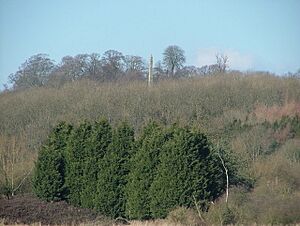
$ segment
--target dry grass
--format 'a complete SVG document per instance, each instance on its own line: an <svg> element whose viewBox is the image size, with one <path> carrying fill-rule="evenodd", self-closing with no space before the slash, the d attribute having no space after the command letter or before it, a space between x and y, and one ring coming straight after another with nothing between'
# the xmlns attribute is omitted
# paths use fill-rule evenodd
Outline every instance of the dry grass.
<svg viewBox="0 0 300 226"><path fill-rule="evenodd" d="M149 89L144 82L103 83L99 84L91 81L80 81L67 84L60 88L37 88L21 91L4 93L0 94L0 137L8 137L13 136L22 138L25 148L31 153L36 153L52 128L60 121L65 121L77 124L84 120L96 120L103 117L108 118L113 124L125 119L135 127L137 135L146 122L152 119L168 124L175 122L196 127L209 134L215 134L236 119L252 124L266 120L273 121L284 115L298 114L300 110L300 80L295 78L285 78L268 75L252 75L228 74L224 76L217 76L180 80L168 80L159 82ZM252 137L262 137L254 131ZM244 149L236 148L238 152ZM285 135L281 132L278 136Z"/></svg>
<svg viewBox="0 0 300 226"><path fill-rule="evenodd" d="M199 128L210 135L214 135L220 133L220 137L228 134L222 134L222 129L237 119L253 127L248 130L240 132L232 137L226 138L230 147L240 158L246 160L248 164L245 170L249 170L251 175L260 178L259 183L261 190L257 189L253 194L253 199L258 199L269 193L266 189L268 181L272 184L277 183L282 185L280 189L290 188L295 196L300 189L292 180L299 179L295 172L299 169L298 151L299 141L295 140L291 142L287 141L287 131L282 130L274 134L262 127L259 123L266 121L273 122L286 115L291 116L300 113L300 80L296 78L277 77L270 75L257 74L244 76L239 74L226 74L228 75L181 80L168 80L159 82L149 89L144 82L103 83L99 84L91 81L81 81L67 84L60 88L37 88L16 92L0 93L0 144L4 146L10 142L11 137L17 137L28 154L22 159L30 159L27 169L33 162L32 158L52 128L60 121L65 121L77 124L86 119L91 120L96 120L102 117L108 118L113 124L125 119L133 125L138 133L145 123L151 119L157 120L165 124L176 122ZM262 151L266 151L273 139L278 140L282 146L277 150L279 154L261 158ZM132 221L131 225L175 225L167 220L157 220L155 221ZM269 209L269 204L274 204L269 196L266 196L270 202L264 206ZM278 191L274 191L273 195L278 195ZM275 214L280 208L274 208ZM279 182L275 182L278 175ZM94 225L99 223L87 224Z"/></svg>
<svg viewBox="0 0 300 226"><path fill-rule="evenodd" d="M188 224L176 223L165 220L157 220L153 221L134 221L130 222L130 225L135 226L186 226L190 224Z"/></svg>
<svg viewBox="0 0 300 226"><path fill-rule="evenodd" d="M254 110L258 118L266 118L266 114L273 112L276 116L288 111L297 111L300 101L300 80L289 78L280 78L272 76L242 76L233 74L224 76L172 81L163 81L148 90L144 82L134 82L118 84L103 83L99 84L89 81L82 81L68 84L61 88L38 88L18 92L4 93L0 95L0 134L27 134L29 143L32 148L37 148L45 138L51 128L59 121L64 120L77 123L85 119L94 120L104 117L109 118L113 123L125 118L132 123L138 131L148 119L156 119L165 123L171 123L175 121L192 124L205 129L209 127L213 129L220 127L220 122L231 120L233 115L244 118ZM284 110L274 110L273 108L281 108L285 105ZM207 126L209 124L214 123L214 118L218 119L217 123Z"/></svg>
<svg viewBox="0 0 300 226"><path fill-rule="evenodd" d="M184 226L181 224L171 224L163 220L158 220L154 221L131 221L130 224L132 226ZM121 226L123 225L115 224L103 224L99 222L97 223L88 223L80 224L78 225L81 226ZM283 225L281 224L261 224L254 223L250 224L246 224L246 225L251 226L270 226ZM33 223L35 224L30 224L30 226L40 226L43 224L37 223ZM296 223L298 224L289 224L289 226L300 226L300 223ZM26 226L28 225L22 224L15 224L15 226ZM0 221L0 226L4 226L6 224L1 223L1 219ZM63 226L68 226L66 225L60 225ZM73 226L77 225L79 224L73 224L75 225ZM232 224L231 226L236 226ZM239 225L241 224L237 224L235 225ZM243 225L245 225L244 223Z"/></svg>
<svg viewBox="0 0 300 226"><path fill-rule="evenodd" d="M259 105L255 107L254 113L257 119L261 121L267 120L265 121L273 122L280 119L284 116L289 116L300 115L300 102L297 102L293 101L291 102L284 103L284 105L280 106L277 105L269 107L264 105Z"/></svg>

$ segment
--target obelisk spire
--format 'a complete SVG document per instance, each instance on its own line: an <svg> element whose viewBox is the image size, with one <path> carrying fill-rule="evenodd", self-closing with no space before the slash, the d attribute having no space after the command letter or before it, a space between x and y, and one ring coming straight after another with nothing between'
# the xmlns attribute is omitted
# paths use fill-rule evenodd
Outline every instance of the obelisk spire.
<svg viewBox="0 0 300 226"><path fill-rule="evenodd" d="M151 54L149 62L149 67L148 71L149 69L148 74L148 86L151 86L153 82L153 57Z"/></svg>

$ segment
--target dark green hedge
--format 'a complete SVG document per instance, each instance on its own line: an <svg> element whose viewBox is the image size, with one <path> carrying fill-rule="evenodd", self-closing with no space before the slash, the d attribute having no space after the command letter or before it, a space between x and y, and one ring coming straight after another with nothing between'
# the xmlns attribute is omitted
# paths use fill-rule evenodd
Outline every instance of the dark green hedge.
<svg viewBox="0 0 300 226"><path fill-rule="evenodd" d="M36 164L33 182L34 191L37 196L48 201L65 200L74 205L95 209L101 213L113 217L126 217L132 219L144 219L165 217L169 211L178 206L193 207L195 199L200 202L214 200L224 192L226 182L223 168L219 159L205 135L197 131L193 131L187 128L182 128L177 125L166 128L154 122L150 122L141 133L140 137L136 138L132 127L125 122L113 129L107 120L103 120L93 123L85 122L76 127L61 122L51 133L47 141L40 151ZM230 170L231 163L228 153L224 159ZM237 183L235 173L231 169L230 175Z"/></svg>

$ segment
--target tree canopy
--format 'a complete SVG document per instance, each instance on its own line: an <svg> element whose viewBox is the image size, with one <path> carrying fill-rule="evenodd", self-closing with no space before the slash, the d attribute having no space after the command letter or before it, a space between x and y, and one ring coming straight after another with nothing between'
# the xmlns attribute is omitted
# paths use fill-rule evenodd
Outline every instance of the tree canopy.
<svg viewBox="0 0 300 226"><path fill-rule="evenodd" d="M10 75L9 78L10 83L12 83L15 89L23 89L33 87L38 87L42 86L46 84L49 78L50 73L51 74L55 67L54 61L50 59L48 55L46 54L38 54L33 56L32 56L28 59L19 67L18 71Z"/></svg>
<svg viewBox="0 0 300 226"><path fill-rule="evenodd" d="M35 87L47 86L52 87L59 87L68 82L77 81L83 79L87 79L99 82L131 80L146 80L148 66L145 59L137 55L126 55L116 50L107 50L102 55L98 53L93 53L89 54L85 53L72 56L65 56L57 64L46 54L36 54L25 61L19 68L17 72L13 73L9 76L9 83L13 84L13 89L25 89ZM201 76L211 75L217 73L224 73L228 67L228 57L224 55L216 54L216 64L206 65L200 67L189 65L184 65L186 60L184 50L180 47L176 45L170 45L163 52L162 61L158 60L155 64L154 70L154 79L157 80L165 78L175 78ZM7 85L4 86L8 89Z"/></svg>
<svg viewBox="0 0 300 226"><path fill-rule="evenodd" d="M174 76L176 71L177 70L181 69L186 60L184 53L184 50L180 48L181 47L175 45L171 45L166 48L163 54L163 62L166 68L167 68L167 72L168 76Z"/></svg>

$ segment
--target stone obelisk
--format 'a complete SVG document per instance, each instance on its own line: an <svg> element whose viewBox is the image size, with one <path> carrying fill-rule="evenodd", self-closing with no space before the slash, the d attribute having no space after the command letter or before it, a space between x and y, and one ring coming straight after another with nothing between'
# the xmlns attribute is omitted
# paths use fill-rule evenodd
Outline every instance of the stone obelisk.
<svg viewBox="0 0 300 226"><path fill-rule="evenodd" d="M148 85L149 87L152 86L153 82L153 57L151 54L149 62L148 77Z"/></svg>

